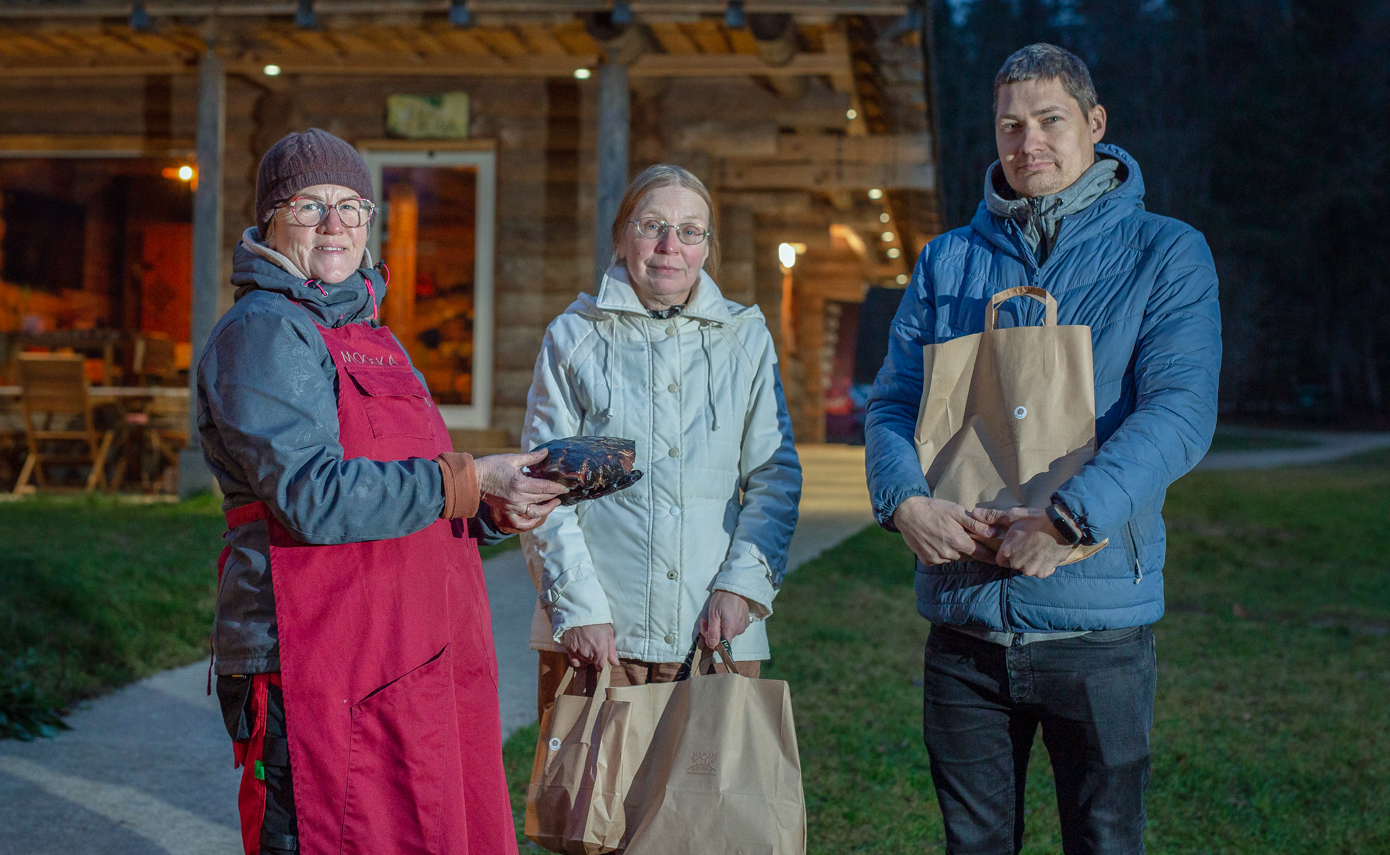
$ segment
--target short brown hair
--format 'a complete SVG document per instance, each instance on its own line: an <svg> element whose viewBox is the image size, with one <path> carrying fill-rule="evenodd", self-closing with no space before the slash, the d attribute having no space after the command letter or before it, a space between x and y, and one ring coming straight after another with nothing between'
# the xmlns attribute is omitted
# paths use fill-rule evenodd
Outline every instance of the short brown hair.
<svg viewBox="0 0 1390 855"><path fill-rule="evenodd" d="M709 233L706 239L709 245L704 267L712 277L718 275L720 252L717 234L714 228L714 206L709 191L700 179L684 168L673 164L656 164L648 168L632 179L619 205L612 227L611 235L614 248L610 266L617 261L617 247L628 224L639 204L653 191L666 187L674 186L686 188L697 194L705 203L709 212L709 220L706 226Z"/></svg>
<svg viewBox="0 0 1390 855"><path fill-rule="evenodd" d="M997 112L999 91L1003 85L1039 79L1059 81L1066 92L1074 98L1085 115L1089 116L1099 102L1088 68L1080 58L1063 48L1047 43L1036 43L1016 51L1006 60L994 79L993 90L993 109Z"/></svg>

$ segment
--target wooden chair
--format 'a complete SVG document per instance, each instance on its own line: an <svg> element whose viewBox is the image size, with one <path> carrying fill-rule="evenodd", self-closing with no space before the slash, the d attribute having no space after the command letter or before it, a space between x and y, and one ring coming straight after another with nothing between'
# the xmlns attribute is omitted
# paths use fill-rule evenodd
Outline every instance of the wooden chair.
<svg viewBox="0 0 1390 855"><path fill-rule="evenodd" d="M171 385L177 381L176 352L175 343L167 337L157 334L146 334L133 339L129 375L126 385Z"/></svg>
<svg viewBox="0 0 1390 855"><path fill-rule="evenodd" d="M98 433L82 356L75 354L20 354L17 361L19 383L22 387L21 398L28 452L13 492L18 494L36 491L29 483L31 476L41 485L45 484L44 466L51 464L86 464L92 467L86 482L85 491L107 486L104 468L114 437L113 429ZM49 452L44 449L57 444L86 449L82 451Z"/></svg>

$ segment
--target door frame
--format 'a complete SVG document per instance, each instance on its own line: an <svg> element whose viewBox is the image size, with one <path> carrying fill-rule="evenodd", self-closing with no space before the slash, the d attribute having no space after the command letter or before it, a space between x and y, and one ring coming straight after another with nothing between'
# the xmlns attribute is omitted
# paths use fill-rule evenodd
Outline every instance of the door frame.
<svg viewBox="0 0 1390 855"><path fill-rule="evenodd" d="M496 184L496 154L494 145L471 141L467 144L431 143L429 148L403 141L384 141L358 145L371 173L376 199L383 199L382 168L430 166L442 167L457 166L474 167L477 175L475 242L472 404L465 405L439 405L438 410L449 429L488 429L491 425L494 370L494 275ZM382 225L370 232L368 245L374 259L381 259Z"/></svg>

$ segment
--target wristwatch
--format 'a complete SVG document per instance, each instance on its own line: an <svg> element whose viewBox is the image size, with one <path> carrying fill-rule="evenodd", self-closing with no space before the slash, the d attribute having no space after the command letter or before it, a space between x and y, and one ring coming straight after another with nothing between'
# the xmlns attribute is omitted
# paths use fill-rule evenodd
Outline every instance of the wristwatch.
<svg viewBox="0 0 1390 855"><path fill-rule="evenodd" d="M1053 503L1045 509L1045 513L1059 533L1064 543L1073 546L1083 541L1083 533L1068 511L1057 503Z"/></svg>

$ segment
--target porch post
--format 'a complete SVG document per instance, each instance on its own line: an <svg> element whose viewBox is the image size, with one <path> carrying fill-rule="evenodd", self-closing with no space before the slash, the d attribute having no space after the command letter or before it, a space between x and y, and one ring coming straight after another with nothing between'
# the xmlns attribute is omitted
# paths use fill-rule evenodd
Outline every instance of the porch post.
<svg viewBox="0 0 1390 855"><path fill-rule="evenodd" d="M225 140L225 64L209 47L199 62L199 96L196 131L197 183L193 207L192 252L191 346L189 428L189 445L179 456L179 494L181 498L214 489L215 481L203 458L197 422L197 366L218 316L218 295L221 266L223 221L222 168Z"/></svg>
<svg viewBox="0 0 1390 855"><path fill-rule="evenodd" d="M629 75L627 65L611 58L599 69L597 211L595 239L595 290L608 266L612 251L611 229L628 180L628 162L630 111Z"/></svg>

